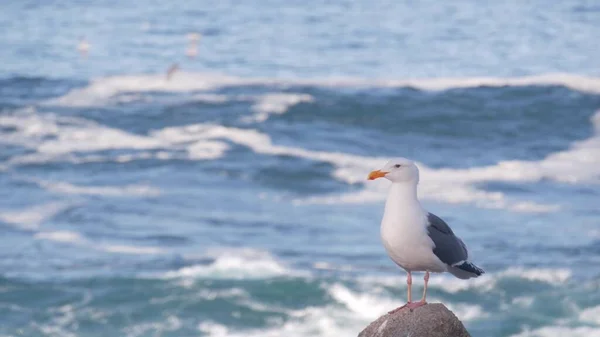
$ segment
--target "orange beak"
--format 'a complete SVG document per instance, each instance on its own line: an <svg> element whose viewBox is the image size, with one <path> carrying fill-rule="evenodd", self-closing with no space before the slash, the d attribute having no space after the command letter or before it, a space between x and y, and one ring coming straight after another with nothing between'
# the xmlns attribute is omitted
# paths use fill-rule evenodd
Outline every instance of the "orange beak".
<svg viewBox="0 0 600 337"><path fill-rule="evenodd" d="M385 172L380 170L376 170L369 173L368 180L376 180L374 179L385 177L385 175L389 172Z"/></svg>

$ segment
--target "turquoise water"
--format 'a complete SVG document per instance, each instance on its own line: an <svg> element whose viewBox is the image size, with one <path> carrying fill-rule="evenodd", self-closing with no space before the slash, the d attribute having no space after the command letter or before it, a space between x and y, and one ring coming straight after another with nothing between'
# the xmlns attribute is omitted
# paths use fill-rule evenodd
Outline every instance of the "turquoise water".
<svg viewBox="0 0 600 337"><path fill-rule="evenodd" d="M446 275L432 275L429 300L446 303L476 336L600 336L600 136L600 73L597 44L599 9L583 2L559 4L509 2L504 4L386 2L376 7L363 1L333 4L270 1L258 4L212 3L177 5L149 1L135 5L110 2L60 4L37 2L2 4L0 52L0 174L0 336L353 336L377 316L405 302L405 274L387 258L378 236L387 182L366 182L366 175L394 156L416 159L421 170L420 195L427 209L445 218L469 247L474 261L488 272L481 278L465 281ZM202 32L197 58L185 57L187 32ZM81 35L92 45L86 58L75 50ZM167 82L164 72L176 61L181 69ZM415 296L421 291L421 277L416 275Z"/></svg>

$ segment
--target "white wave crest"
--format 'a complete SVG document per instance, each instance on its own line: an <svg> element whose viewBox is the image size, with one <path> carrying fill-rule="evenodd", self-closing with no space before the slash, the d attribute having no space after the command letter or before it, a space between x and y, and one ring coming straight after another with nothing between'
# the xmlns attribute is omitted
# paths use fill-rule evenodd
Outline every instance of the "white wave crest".
<svg viewBox="0 0 600 337"><path fill-rule="evenodd" d="M166 92L189 92L214 89L229 86L260 85L289 87L295 85L302 86L306 85L324 87L411 87L426 90L444 90L458 88L518 86L540 86L557 85L584 92L600 93L600 78L569 74L549 74L521 77L505 78L493 77L451 78L408 79L393 80L385 79L344 78L302 79L297 80L254 78L242 78L218 74L182 72L168 82L163 74L113 76L95 79L84 88L75 89L63 96L47 101L46 104L78 107L100 105L106 104L110 98L120 94L127 94L123 100L139 100L135 93L155 91Z"/></svg>
<svg viewBox="0 0 600 337"><path fill-rule="evenodd" d="M0 115L0 126L13 127L16 131L9 134L4 134L0 142L16 144L35 149L40 153L54 155L80 151L93 151L128 148L135 149L149 149L156 148L162 145L153 139L128 133L121 130L107 127L85 119L68 117L51 114L37 114L34 110L10 115Z"/></svg>
<svg viewBox="0 0 600 337"><path fill-rule="evenodd" d="M10 115L0 115L0 125L13 129L13 131L1 134L0 143L19 145L36 151L32 153L14 157L0 165L0 169L5 169L17 165L43 163L53 161L64 161L78 163L113 161L123 163L135 160L148 159L166 160L176 157L186 158L194 160L211 160L221 157L229 147L226 143L206 140L188 144L189 139L184 138L174 139L167 137L155 137L151 135L138 135L106 126L81 118L75 118L55 115L50 113L40 114L33 109L29 109ZM83 188L63 184L50 187L65 193L84 194L119 194L124 191L117 191L113 189ZM156 194L156 190L144 189L139 186L129 186L125 193L142 194ZM93 152L117 149L134 151L131 153L115 155L97 154Z"/></svg>
<svg viewBox="0 0 600 337"><path fill-rule="evenodd" d="M312 96L305 94L283 93L273 93L260 96L257 102L251 107L255 114L243 119L245 122L262 122L268 119L271 114L283 114L292 106L302 103L312 102L315 100Z"/></svg>
<svg viewBox="0 0 600 337"><path fill-rule="evenodd" d="M34 237L36 239L48 240L52 241L70 243L74 243L79 244L83 243L87 240L82 237L79 233L70 231L51 231L49 232L40 232L35 234Z"/></svg>
<svg viewBox="0 0 600 337"><path fill-rule="evenodd" d="M531 306L534 302L535 298L531 296L521 296L514 298L511 302L512 306L516 305L525 308L531 307ZM505 308L507 309L510 307L508 306Z"/></svg>
<svg viewBox="0 0 600 337"><path fill-rule="evenodd" d="M199 264L181 268L181 269L165 273L162 277L169 278L200 278L204 277L217 278L252 279L270 278L270 277L295 275L296 273L288 268L269 253L264 251L249 249L233 249L208 252L203 257L210 257L215 260L208 264Z"/></svg>
<svg viewBox="0 0 600 337"><path fill-rule="evenodd" d="M530 201L517 201L507 200L503 192L490 192L479 189L477 185L481 183L494 181L511 182L535 182L547 179L567 183L600 183L600 114L598 110L591 119L596 132L592 137L586 140L574 143L569 149L551 154L539 161L503 161L491 166L475 167L464 169L434 169L418 163L421 173L420 194L423 198L452 203L473 203L482 207L507 209L519 212L552 212L560 209L560 205L541 204ZM306 200L307 202L326 203L350 203L384 199L386 195L383 191L387 185L374 182L366 185L365 190L336 196L317 197ZM354 156L347 156L354 164L346 166L340 165L330 156L330 162L339 166L333 175L341 180L351 183L365 180L366 171L380 167L374 163L383 161L375 158L358 158ZM321 154L321 159L329 156Z"/></svg>
<svg viewBox="0 0 600 337"><path fill-rule="evenodd" d="M223 156L229 147L226 143L215 141L199 141L188 145L187 149L190 159L199 160L204 160L217 159Z"/></svg>
<svg viewBox="0 0 600 337"><path fill-rule="evenodd" d="M469 303L459 303L455 304L451 303L445 303L450 311L451 311L463 322L467 322L483 318L490 315L484 311L483 307L475 304Z"/></svg>
<svg viewBox="0 0 600 337"><path fill-rule="evenodd" d="M167 80L163 74L151 75L137 75L113 76L95 79L87 86L83 88L73 90L63 96L47 101L46 104L76 107L84 107L105 104L108 99L121 93L134 93L155 91L164 92L188 92L200 90L206 90L226 86L243 84L245 81L234 77L216 74L206 74L190 73L180 72L176 77L171 80Z"/></svg>
<svg viewBox="0 0 600 337"><path fill-rule="evenodd" d="M495 288L498 282L504 279L514 278L536 282L546 283L555 286L560 286L572 278L572 270L561 268L554 269L546 268L522 268L511 268L494 273L487 273L480 277L466 280L461 280L447 274L435 274L430 278L429 283L430 288L440 289L449 293L457 293L463 291L468 291L487 292ZM367 285L382 285L390 287L397 287L405 285L405 278L397 276L361 277L360 281Z"/></svg>
<svg viewBox="0 0 600 337"><path fill-rule="evenodd" d="M107 252L114 253L128 254L143 255L149 255L162 254L165 252L162 248L156 247L143 246L123 245L105 244L107 245L103 245L96 247L99 249Z"/></svg>
<svg viewBox="0 0 600 337"><path fill-rule="evenodd" d="M126 337L137 337L147 335L159 336L177 331L183 326L183 322L178 317L173 315L170 315L165 318L159 321L149 322L140 323L129 326L123 329Z"/></svg>
<svg viewBox="0 0 600 337"><path fill-rule="evenodd" d="M328 337L349 336L356 335L373 320L384 314L389 310L401 304L399 301L395 301L385 294L378 293L372 289L368 291L354 291L341 284L337 283L327 286L327 291L337 303L316 307L308 307L296 310L282 310L282 313L287 314L287 318L274 320L268 328L236 330L214 322L203 322L198 325L199 330L211 337L232 336L320 336ZM462 321L471 321L487 316L482 308L476 305L454 304L449 306Z"/></svg>
<svg viewBox="0 0 600 337"><path fill-rule="evenodd" d="M222 157L228 149L227 141L247 147L256 153L279 156L291 156L329 163L334 167L333 178L349 184L365 183L364 188L356 192L307 198L295 201L299 203L361 203L385 199L388 184L380 181L366 182L366 174L371 170L382 166L386 158L361 156L338 152L314 151L301 148L273 144L269 136L252 129L243 129L210 124L195 124L178 127L170 127L154 131L147 135L135 135L84 120L50 115L24 114L0 117L0 125L12 126L20 130L1 138L0 142L14 142L35 149L37 153L10 159L6 165L59 159L66 160L78 153L72 161L79 162L111 160L122 162L138 159L154 158L164 160L187 152L187 158L194 160L210 160ZM510 200L501 192L486 191L479 187L482 183L495 181L519 183L535 182L547 179L565 183L600 183L600 122L600 110L591 119L597 132L591 138L573 144L569 149L551 154L539 161L503 161L494 165L461 169L444 168L435 169L419 163L421 174L420 194L422 198L450 203L471 203L480 207L506 209L518 212L550 212L560 210L560 205L539 203L529 200ZM138 152L108 159L104 156L95 154L79 155L83 153L108 149L132 149ZM157 148L160 152L138 151Z"/></svg>
<svg viewBox="0 0 600 337"><path fill-rule="evenodd" d="M572 275L572 271L568 269L562 268L557 269L537 268L530 268L521 267L517 268L510 268L503 272L498 275L504 277L516 277L526 279L532 281L537 281L546 283L554 285L560 285L570 279Z"/></svg>
<svg viewBox="0 0 600 337"><path fill-rule="evenodd" d="M198 326L198 330L210 337L233 337L242 336L255 337L262 336L269 337L290 336L303 337L312 336L333 337L357 335L369 322L356 317L345 309L332 306L324 307L309 307L302 309L288 312L288 319L273 319L268 327L257 329L235 329L215 322L209 321L201 322Z"/></svg>
<svg viewBox="0 0 600 337"><path fill-rule="evenodd" d="M556 322L556 324L542 327L532 330L528 328L518 334L514 335L510 337L539 337L560 336L589 337L600 336L600 306L586 308L580 311L575 319L563 319ZM572 326L575 325L580 325L585 324L584 326Z"/></svg>
<svg viewBox="0 0 600 337"><path fill-rule="evenodd" d="M213 290L203 289L196 295L200 298L207 300L213 300L219 298L248 298L249 294L243 289L239 288L227 288L229 289Z"/></svg>
<svg viewBox="0 0 600 337"><path fill-rule="evenodd" d="M136 135L117 129L107 127L85 119L68 117L51 114L39 114L34 110L28 110L9 115L0 116L0 126L11 127L15 131L8 133L4 133L0 138L0 142L19 145L36 151L36 153L10 159L7 165L15 164L44 162L78 152L90 152L117 149L128 149L137 150L152 149L169 146L166 144L161 144L158 139Z"/></svg>
<svg viewBox="0 0 600 337"><path fill-rule="evenodd" d="M579 320L583 322L594 324L600 326L600 306L596 306L594 307L586 308L579 313Z"/></svg>
<svg viewBox="0 0 600 337"><path fill-rule="evenodd" d="M581 337L600 337L600 327L591 327L585 326L575 327L556 325L552 326L547 326L533 330L526 329L522 332L511 336L512 337L554 337L558 336Z"/></svg>
<svg viewBox="0 0 600 337"><path fill-rule="evenodd" d="M60 182L40 180L34 180L41 187L49 191L63 194L84 195L107 196L148 196L152 197L160 195L160 190L151 186L145 185L106 186L86 186L76 185L65 182Z"/></svg>
<svg viewBox="0 0 600 337"><path fill-rule="evenodd" d="M337 301L344 304L350 311L368 321L373 320L384 314L388 311L402 304L400 300L381 295L374 292L359 292L353 291L341 284L333 284L328 290L331 296ZM448 303L447 305L450 310L454 312L457 317L463 321L471 321L485 316L486 314L481 306L470 304L456 304ZM430 299L430 302L436 302L436 299Z"/></svg>
<svg viewBox="0 0 600 337"><path fill-rule="evenodd" d="M534 268L511 268L494 274L486 274L478 278L466 280L461 280L448 276L437 277L429 279L432 287L440 288L450 293L455 293L471 289L483 292L493 289L500 280L508 278L516 278L545 283L556 286L560 285L569 280L572 274L570 270L562 268L556 269Z"/></svg>
<svg viewBox="0 0 600 337"><path fill-rule="evenodd" d="M73 203L57 202L50 202L25 208L20 210L8 210L0 211L0 220L17 228L28 230L34 230L40 227L41 223L72 207Z"/></svg>
<svg viewBox="0 0 600 337"><path fill-rule="evenodd" d="M420 192L422 198L452 203L473 203L482 207L507 209L519 212L550 212L560 209L560 205L542 204L531 201L517 201L507 200L503 192L491 192L480 189L477 184L494 181L517 182L534 182L546 179L569 183L598 182L600 178L600 156L595 155L600 151L600 136L596 134L592 138L574 144L570 149L552 154L540 161L504 161L492 166L476 167L464 169L434 169L419 163L422 177ZM384 164L386 158L369 157L332 152L314 151L293 147L279 146L272 143L270 137L254 130L224 127L218 125L197 124L181 127L167 128L156 132L154 136L167 142L208 141L223 139L245 146L258 153L273 155L284 155L331 163L335 168L333 175L336 179L351 184L365 182L367 172ZM382 200L386 195L387 184L377 181L366 184L363 190L346 194L314 197L297 201L311 203L353 203ZM600 122L600 111L592 119L595 124Z"/></svg>
<svg viewBox="0 0 600 337"><path fill-rule="evenodd" d="M443 90L459 88L490 87L521 86L563 86L577 91L593 93L600 93L600 78L571 74L558 73L554 74L548 74L520 77L505 78L497 77L450 78L418 79L412 80L386 81L386 86L399 87L403 86L414 87L425 90Z"/></svg>
<svg viewBox="0 0 600 337"><path fill-rule="evenodd" d="M366 319L373 320L395 307L399 306L399 302L386 298L378 297L368 293L358 293L353 291L341 284L335 284L328 288L329 294L337 301L345 305L349 310Z"/></svg>
<svg viewBox="0 0 600 337"><path fill-rule="evenodd" d="M162 248L147 246L138 246L118 244L99 244L89 239L77 232L63 230L59 231L47 231L37 232L34 236L35 239L40 240L44 240L70 244L78 246L90 248L90 249L100 251L111 253L143 255L149 255L162 254L165 252Z"/></svg>

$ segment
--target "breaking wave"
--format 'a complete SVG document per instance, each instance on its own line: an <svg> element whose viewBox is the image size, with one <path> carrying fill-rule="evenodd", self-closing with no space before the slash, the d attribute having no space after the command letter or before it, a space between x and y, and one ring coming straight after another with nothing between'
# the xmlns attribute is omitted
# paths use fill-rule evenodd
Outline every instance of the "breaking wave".
<svg viewBox="0 0 600 337"><path fill-rule="evenodd" d="M569 74L548 74L542 75L510 78L490 77L455 78L409 79L394 80L386 79L330 78L309 80L295 80L256 78L243 78L211 73L197 73L181 72L173 80L166 80L163 74L149 75L131 75L106 77L93 80L86 87L73 90L63 96L46 101L46 104L76 107L103 105L109 103L110 99L121 94L126 94L130 97L127 101L134 101L140 98L132 94L147 92L162 92L181 93L212 90L225 87L248 86L276 86L280 87L299 86L308 86L338 88L359 87L396 88L406 87L424 90L443 90L465 88L489 87L524 86L563 86L577 91L593 93L600 93L600 78Z"/></svg>

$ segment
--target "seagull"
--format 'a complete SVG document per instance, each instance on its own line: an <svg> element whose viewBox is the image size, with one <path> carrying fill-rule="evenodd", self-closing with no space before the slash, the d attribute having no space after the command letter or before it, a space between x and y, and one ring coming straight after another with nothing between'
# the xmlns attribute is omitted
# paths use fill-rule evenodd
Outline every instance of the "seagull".
<svg viewBox="0 0 600 337"><path fill-rule="evenodd" d="M194 58L197 56L198 52L198 48L196 44L192 43L193 44L190 44L186 50L186 55L190 58Z"/></svg>
<svg viewBox="0 0 600 337"><path fill-rule="evenodd" d="M180 69L178 63L175 63L171 65L167 71L166 78L167 81L170 80L175 73L176 72Z"/></svg>
<svg viewBox="0 0 600 337"><path fill-rule="evenodd" d="M187 34L187 38L192 42L198 42L200 40L201 36L199 33L193 32Z"/></svg>
<svg viewBox="0 0 600 337"><path fill-rule="evenodd" d="M419 181L419 170L413 161L405 158L398 158L389 161L382 169L370 172L367 180L374 180L380 178L385 178L392 182L386 203L383 218L381 222L381 238L387 253L393 261L407 272L407 294L408 300L406 304L388 313L393 313L406 307L413 309L426 304L427 287L430 272L448 272L460 279L467 279L480 276L485 271L469 261L467 248L461 239L457 237L447 223L439 217L426 211L421 205L417 197L417 185ZM417 302L412 302L411 292L412 278L411 272L424 272L424 290L421 300Z"/></svg>
<svg viewBox="0 0 600 337"><path fill-rule="evenodd" d="M81 37L80 40L79 45L78 43L77 49L80 53L83 56L87 56L88 51L89 53L90 46L85 37Z"/></svg>
<svg viewBox="0 0 600 337"><path fill-rule="evenodd" d="M202 36L198 33L189 33L187 36L190 41L190 45L189 43L187 50L186 48L186 54L189 58L193 58L197 56L198 52L198 44Z"/></svg>

